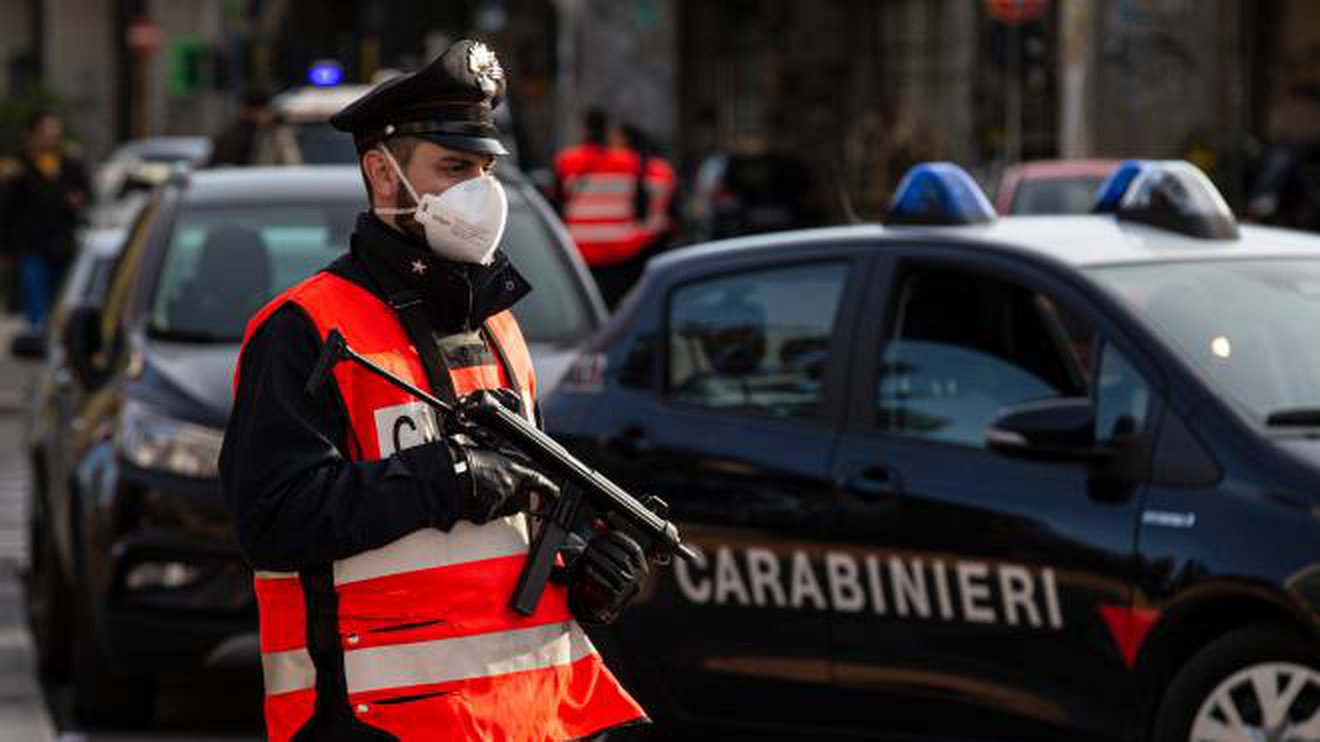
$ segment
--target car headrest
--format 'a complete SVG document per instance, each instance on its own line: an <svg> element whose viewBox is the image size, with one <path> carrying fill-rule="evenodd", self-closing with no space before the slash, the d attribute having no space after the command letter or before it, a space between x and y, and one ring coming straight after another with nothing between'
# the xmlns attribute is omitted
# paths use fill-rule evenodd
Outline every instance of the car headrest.
<svg viewBox="0 0 1320 742"><path fill-rule="evenodd" d="M766 320L764 311L761 307L736 297L713 308L707 315L705 324L708 329L701 337L703 349L712 366L717 372L728 375L745 375L756 370L764 358L767 345L764 331Z"/></svg>
<svg viewBox="0 0 1320 742"><path fill-rule="evenodd" d="M231 224L216 226L209 230L201 250L196 276L207 276L208 287L219 292L232 292L265 294L271 283L271 270L269 250L260 232L252 227Z"/></svg>

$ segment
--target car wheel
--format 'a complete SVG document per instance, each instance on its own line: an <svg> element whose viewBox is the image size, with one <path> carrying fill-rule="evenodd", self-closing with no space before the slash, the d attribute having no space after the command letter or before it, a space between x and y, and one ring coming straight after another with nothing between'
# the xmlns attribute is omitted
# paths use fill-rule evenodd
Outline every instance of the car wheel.
<svg viewBox="0 0 1320 742"><path fill-rule="evenodd" d="M63 682L69 679L72 608L72 596L60 564L48 520L44 516L42 502L38 496L33 499L28 538L29 560L25 602L29 623L34 639L38 674L42 680L50 682Z"/></svg>
<svg viewBox="0 0 1320 742"><path fill-rule="evenodd" d="M1211 742L1237 740L1320 740L1320 649L1283 626L1261 625L1240 629L1215 640L1193 656L1175 676L1160 705L1153 736L1154 742Z"/></svg>
<svg viewBox="0 0 1320 742"><path fill-rule="evenodd" d="M90 727L121 727L146 724L151 719L155 698L154 684L149 678L119 675L111 669L98 639L93 617L87 598L79 591L73 624L72 659L72 706L73 714L78 723Z"/></svg>

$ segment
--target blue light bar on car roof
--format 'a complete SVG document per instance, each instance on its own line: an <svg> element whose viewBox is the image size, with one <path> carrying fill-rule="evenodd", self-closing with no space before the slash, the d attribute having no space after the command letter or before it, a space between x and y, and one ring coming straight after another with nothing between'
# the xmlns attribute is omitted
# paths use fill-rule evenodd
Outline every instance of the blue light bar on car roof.
<svg viewBox="0 0 1320 742"><path fill-rule="evenodd" d="M1123 196L1135 178L1147 164L1145 160L1126 160L1105 180L1098 192L1098 198L1092 209L1092 213L1115 213Z"/></svg>
<svg viewBox="0 0 1320 742"><path fill-rule="evenodd" d="M336 87L344 80L344 69L338 62L331 60L319 60L311 65L308 71L308 82L315 87Z"/></svg>
<svg viewBox="0 0 1320 742"><path fill-rule="evenodd" d="M920 163L909 170L900 182L889 208L886 223L893 225L963 225L988 223L995 220L994 209L976 182L965 170L954 164L946 162Z"/></svg>
<svg viewBox="0 0 1320 742"><path fill-rule="evenodd" d="M1138 223L1199 238L1229 240L1238 238L1239 232L1234 214L1214 185L1200 169L1187 161L1142 161L1122 194L1114 213L1120 221Z"/></svg>

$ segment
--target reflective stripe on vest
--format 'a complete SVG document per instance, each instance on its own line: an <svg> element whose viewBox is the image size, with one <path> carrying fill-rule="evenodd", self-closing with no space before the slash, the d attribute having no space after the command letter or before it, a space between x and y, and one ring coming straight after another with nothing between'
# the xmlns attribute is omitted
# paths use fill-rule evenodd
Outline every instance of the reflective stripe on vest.
<svg viewBox="0 0 1320 742"><path fill-rule="evenodd" d="M440 683L572 664L595 653L590 640L576 623L570 621L525 629L444 640L385 646L345 653L345 669L349 693ZM315 669L307 649L280 652L263 654L263 669L266 695L274 695L315 688Z"/></svg>
<svg viewBox="0 0 1320 742"><path fill-rule="evenodd" d="M308 649L301 648L279 652L263 652L261 656L265 691L266 695L273 696L302 690L313 689L315 685L316 671Z"/></svg>
<svg viewBox="0 0 1320 742"><path fill-rule="evenodd" d="M529 538L526 516L519 514L480 525L460 521L449 532L423 528L382 547L334 562L333 573L338 609L336 618L350 703L363 722L406 739L433 739L440 723L451 738L532 739L581 737L644 717L642 711L610 674L569 612L565 588L549 584L533 616L521 616L507 605L527 556ZM302 585L295 574L258 572L255 581L260 613L268 734L274 740L289 739L311 718L317 674L306 646L307 629ZM321 273L286 293L262 311L249 324L248 337L284 302L295 302L309 315L322 338L337 328L355 350L421 388L430 389L421 361L393 311L366 290L333 274ZM352 363L339 363L332 372L351 425L345 447L355 459L374 460L439 438L441 426L430 409ZM485 329L499 349L475 366L448 369L456 392L461 395L482 388L517 388L530 420L534 406L535 380L530 355L512 314L505 312L490 318ZM510 710L525 711L526 717L510 718ZM449 695L462 695L465 704L456 705ZM534 683L536 673L550 674Z"/></svg>

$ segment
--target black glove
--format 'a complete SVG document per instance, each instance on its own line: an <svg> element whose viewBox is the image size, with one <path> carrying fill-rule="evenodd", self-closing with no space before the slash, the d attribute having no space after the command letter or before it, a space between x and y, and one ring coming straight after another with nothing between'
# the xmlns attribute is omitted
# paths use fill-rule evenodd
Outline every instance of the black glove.
<svg viewBox="0 0 1320 742"><path fill-rule="evenodd" d="M573 563L568 592L569 608L581 623L599 625L612 623L636 596L650 570L642 547L633 539L620 531L608 531L592 537L583 552Z"/></svg>
<svg viewBox="0 0 1320 742"><path fill-rule="evenodd" d="M556 497L559 488L549 479L520 458L489 448L458 445L452 447L456 461L466 462L466 472L460 475L460 480L469 483L469 492L458 502L458 518L477 524L482 524L495 519L527 510L534 494L544 497Z"/></svg>

